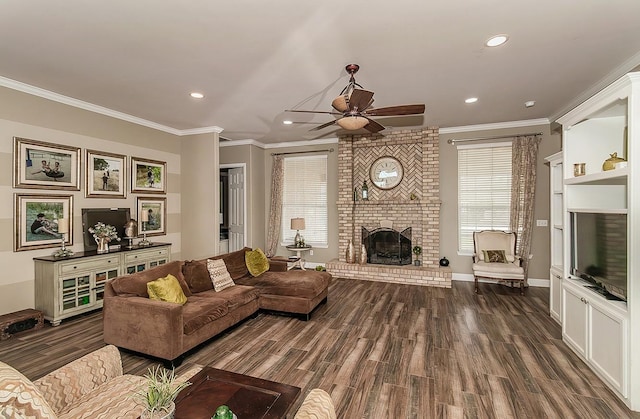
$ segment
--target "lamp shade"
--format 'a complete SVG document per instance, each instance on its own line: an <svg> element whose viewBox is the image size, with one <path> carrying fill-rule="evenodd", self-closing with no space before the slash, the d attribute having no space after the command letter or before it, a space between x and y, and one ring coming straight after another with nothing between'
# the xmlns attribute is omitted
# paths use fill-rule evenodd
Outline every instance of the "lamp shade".
<svg viewBox="0 0 640 419"><path fill-rule="evenodd" d="M304 230L305 228L305 219L303 218L292 218L291 221L291 230Z"/></svg>
<svg viewBox="0 0 640 419"><path fill-rule="evenodd" d="M63 233L68 233L69 231L69 219L67 218L61 218L59 219L58 220L58 233L62 234Z"/></svg>
<svg viewBox="0 0 640 419"><path fill-rule="evenodd" d="M337 124L341 127L346 130L355 130L360 129L366 126L369 122L369 120L363 117L359 116L345 116L337 121Z"/></svg>
<svg viewBox="0 0 640 419"><path fill-rule="evenodd" d="M149 220L149 215L147 211L146 210L142 210L140 214L140 221L143 222L148 222Z"/></svg>
<svg viewBox="0 0 640 419"><path fill-rule="evenodd" d="M347 102L349 96L345 95L341 95L337 97L332 101L332 107L337 110L341 112L344 112L349 109Z"/></svg>

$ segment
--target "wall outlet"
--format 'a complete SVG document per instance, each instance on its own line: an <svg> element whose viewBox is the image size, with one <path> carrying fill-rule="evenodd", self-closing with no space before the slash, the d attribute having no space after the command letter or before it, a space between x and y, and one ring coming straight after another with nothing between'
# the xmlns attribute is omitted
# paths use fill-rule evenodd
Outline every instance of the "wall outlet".
<svg viewBox="0 0 640 419"><path fill-rule="evenodd" d="M547 227L548 225L548 220L536 220L536 226L541 227Z"/></svg>
<svg viewBox="0 0 640 419"><path fill-rule="evenodd" d="M313 254L313 250L312 248L309 252L311 257L312 255L313 257L314 252Z"/></svg>

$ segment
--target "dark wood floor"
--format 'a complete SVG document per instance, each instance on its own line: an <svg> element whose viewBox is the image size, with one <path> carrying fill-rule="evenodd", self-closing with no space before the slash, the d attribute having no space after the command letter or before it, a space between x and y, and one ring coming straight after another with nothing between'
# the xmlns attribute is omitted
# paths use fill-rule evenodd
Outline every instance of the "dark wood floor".
<svg viewBox="0 0 640 419"><path fill-rule="evenodd" d="M548 289L531 287L523 298L516 289L494 284L481 284L480 295L474 295L472 283L454 282L452 289L445 289L338 279L331 284L328 304L319 307L308 322L288 317L260 314L191 352L178 372L194 362L302 387L303 393L318 386L332 395L340 418L545 418L640 418L640 414L630 412L562 341L560 328L548 315ZM23 334L0 343L0 358L34 379L103 345L101 311L63 321L61 325ZM123 352L124 372L142 374L156 362L131 353Z"/></svg>

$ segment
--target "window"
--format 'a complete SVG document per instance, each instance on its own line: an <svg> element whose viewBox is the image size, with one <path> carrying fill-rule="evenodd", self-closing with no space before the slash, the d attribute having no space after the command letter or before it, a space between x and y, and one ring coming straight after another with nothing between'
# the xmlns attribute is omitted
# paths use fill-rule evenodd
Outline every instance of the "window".
<svg viewBox="0 0 640 419"><path fill-rule="evenodd" d="M473 232L481 230L508 230L510 226L510 216L512 165L512 151L511 144L500 143L496 144L458 146L458 239L459 253L473 253Z"/></svg>
<svg viewBox="0 0 640 419"><path fill-rule="evenodd" d="M328 247L327 175L327 155L314 156L290 157L284 159L284 177L281 237L283 246L293 244L296 232L290 229L290 219L300 217L305 218L305 230L299 231L307 244L319 247Z"/></svg>

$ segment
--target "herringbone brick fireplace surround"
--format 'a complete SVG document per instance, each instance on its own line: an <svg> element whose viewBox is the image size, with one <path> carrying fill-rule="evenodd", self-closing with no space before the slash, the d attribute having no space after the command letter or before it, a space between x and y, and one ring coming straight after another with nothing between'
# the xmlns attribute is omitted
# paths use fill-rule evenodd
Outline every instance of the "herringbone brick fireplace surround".
<svg viewBox="0 0 640 419"><path fill-rule="evenodd" d="M445 287L451 287L451 269L439 267L439 233L440 211L439 188L439 130L436 126L425 129L397 131L383 135L375 134L353 135L340 137L338 147L338 213L340 258L327 263L326 269L335 276L350 278ZM362 238L361 227L371 230L381 227L381 222L391 222L396 230L403 230L408 227L412 228L412 246L422 246L422 266L407 265L353 264L347 263L345 255L349 240L353 241L355 247L359 253ZM398 186L390 190L377 189L369 179L369 170L374 160L384 156L393 156L401 162L404 170L404 177ZM361 188L365 179L369 187L369 200L354 200L354 188Z"/></svg>

